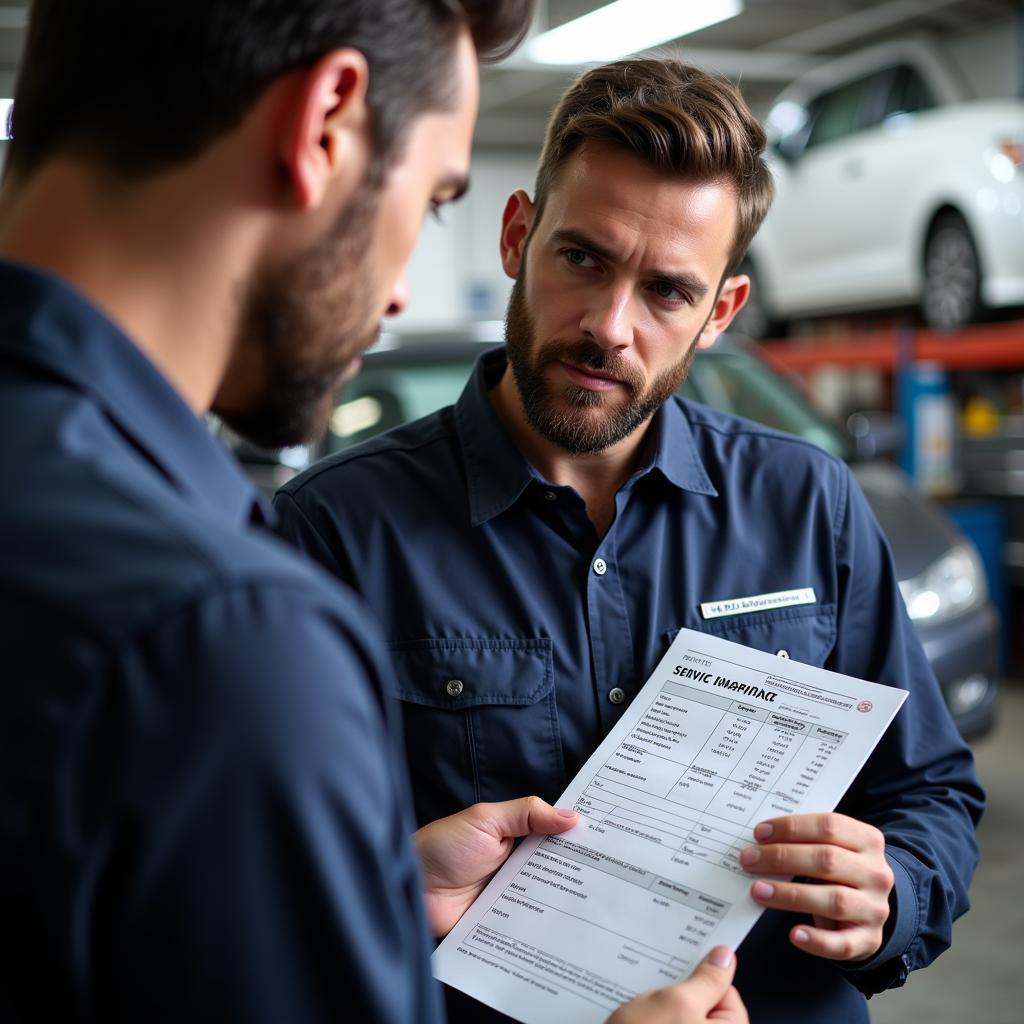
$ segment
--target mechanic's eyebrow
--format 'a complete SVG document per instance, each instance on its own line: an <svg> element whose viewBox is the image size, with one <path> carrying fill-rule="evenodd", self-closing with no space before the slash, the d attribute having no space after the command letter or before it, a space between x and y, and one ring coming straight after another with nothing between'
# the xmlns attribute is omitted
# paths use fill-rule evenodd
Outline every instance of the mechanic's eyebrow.
<svg viewBox="0 0 1024 1024"><path fill-rule="evenodd" d="M609 262L617 262L615 255L611 250L586 235L582 232L574 229L557 229L551 236L553 242L557 245L565 245L585 250Z"/></svg>
<svg viewBox="0 0 1024 1024"><path fill-rule="evenodd" d="M551 237L554 244L576 247L591 253L601 259L611 263L617 262L616 255L609 249L577 229L564 228L554 231ZM650 275L655 281L668 284L689 295L692 301L700 301L710 290L710 286L697 275L687 272L677 272L654 270Z"/></svg>

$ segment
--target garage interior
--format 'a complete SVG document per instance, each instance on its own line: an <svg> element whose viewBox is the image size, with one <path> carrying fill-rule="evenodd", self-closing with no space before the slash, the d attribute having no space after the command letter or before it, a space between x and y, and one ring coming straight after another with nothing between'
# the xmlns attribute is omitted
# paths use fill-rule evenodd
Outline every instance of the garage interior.
<svg viewBox="0 0 1024 1024"><path fill-rule="evenodd" d="M894 293L824 300L821 307L765 318L772 329L756 339L758 358L799 388L855 449L899 466L919 493L951 521L983 570L988 599L1000 625L994 679L962 671L963 701L986 688L993 719L971 739L990 802L980 830L983 859L972 888L973 910L955 927L953 948L904 988L872 998L869 1011L876 1024L1008 1023L1019 1021L1024 992L1020 947L1024 910L1014 894L1024 890L1024 858L1017 847L1024 832L1024 804L1019 793L1024 727L1024 299L987 301L983 288L992 268L981 239L970 235L979 290L967 323L943 330L929 324L918 299ZM1009 169L999 186L1024 198L1024 3L1005 0L746 0L721 8L734 13L683 36L651 42L654 52L675 54L735 80L758 117L772 118L777 97L794 82L821 79L822 96L837 87L825 68L892 41L916 43L939 54L966 101L1016 110L1016 134L992 139L994 167ZM529 46L483 75L481 112L474 145L473 189L439 224L427 223L409 269L410 306L386 327L381 347L454 337L498 341L510 284L502 273L495 240L505 198L515 187L530 189L547 115L582 63L544 63ZM0 0L0 125L5 124L24 39L29 0ZM938 100L850 129L849 137L824 144L857 146L869 133L898 135L916 116L922 125L945 105ZM603 7L599 0L542 0L533 39ZM923 288L928 241L953 217L966 225L971 216L939 209L920 237L908 288ZM1017 232L1017 269L1024 276L1024 213L994 191L990 214ZM888 186L875 183L854 201L870 232L871 201ZM921 188L933 165L926 157L900 185ZM800 174L802 154L777 157L779 168ZM280 452L272 477L278 484L294 468Z"/></svg>

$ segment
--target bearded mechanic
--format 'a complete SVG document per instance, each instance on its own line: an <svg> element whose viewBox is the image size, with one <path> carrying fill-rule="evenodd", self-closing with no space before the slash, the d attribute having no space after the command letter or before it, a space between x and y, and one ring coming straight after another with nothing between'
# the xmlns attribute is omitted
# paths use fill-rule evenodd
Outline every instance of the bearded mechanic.
<svg viewBox="0 0 1024 1024"><path fill-rule="evenodd" d="M770 205L772 186L762 157L765 135L732 85L676 60L631 59L588 71L571 87L551 117L533 198L519 190L507 202L500 235L502 266L515 282L507 313L506 347L483 355L457 404L322 461L288 484L275 498L284 533L362 594L383 623L396 671L417 814L422 822L483 799L501 799L529 790L553 800L626 708L680 627L704 630L756 648L911 691L909 700L836 812L760 822L741 861L753 874L796 876L795 882L753 881L752 898L768 909L741 949L738 988L758 1022L868 1021L865 996L899 984L947 947L977 859L975 828L983 803L969 751L958 736L902 603L887 543L846 466L809 443L674 397L697 350L712 344L745 302L750 281L734 271ZM704 618L702 604L810 588L814 600L747 614ZM448 1006L452 1020L491 1020L498 1016L452 991Z"/></svg>

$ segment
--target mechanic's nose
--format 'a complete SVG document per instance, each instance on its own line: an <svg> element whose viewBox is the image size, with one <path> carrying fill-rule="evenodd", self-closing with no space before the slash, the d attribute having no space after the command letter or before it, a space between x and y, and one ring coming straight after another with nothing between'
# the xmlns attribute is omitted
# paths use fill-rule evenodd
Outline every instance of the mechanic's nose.
<svg viewBox="0 0 1024 1024"><path fill-rule="evenodd" d="M609 349L627 348L633 344L633 326L631 310L631 296L628 289L616 289L609 288L597 290L591 297L589 305L580 322L580 330L602 348Z"/></svg>

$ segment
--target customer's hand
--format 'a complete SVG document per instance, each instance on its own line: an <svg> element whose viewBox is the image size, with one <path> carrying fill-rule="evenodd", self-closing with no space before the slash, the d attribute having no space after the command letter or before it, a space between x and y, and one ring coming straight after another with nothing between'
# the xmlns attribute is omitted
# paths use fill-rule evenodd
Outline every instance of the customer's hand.
<svg viewBox="0 0 1024 1024"><path fill-rule="evenodd" d="M424 895L429 924L437 937L446 935L481 891L512 850L515 838L533 833L554 834L564 832L578 822L576 811L556 809L539 798L532 796L504 802L476 804L463 811L423 826L412 836L422 862L425 890Z"/></svg>
<svg viewBox="0 0 1024 1024"><path fill-rule="evenodd" d="M609 1019L607 1024L703 1024L710 1021L723 1022L727 1024L749 1024L747 1012L732 982L736 967L736 958L725 945L714 948L690 976L683 982L642 994L619 1008Z"/></svg>
<svg viewBox="0 0 1024 1024"><path fill-rule="evenodd" d="M760 823L754 830L759 845L742 850L740 862L748 872L784 876L797 876L811 881L760 880L752 884L751 895L761 906L811 915L814 925L799 923L790 930L790 940L799 948L823 958L842 961L866 960L881 948L885 923L889 915L889 896L894 884L894 875L885 857L885 838L877 828L840 813L783 816Z"/></svg>

